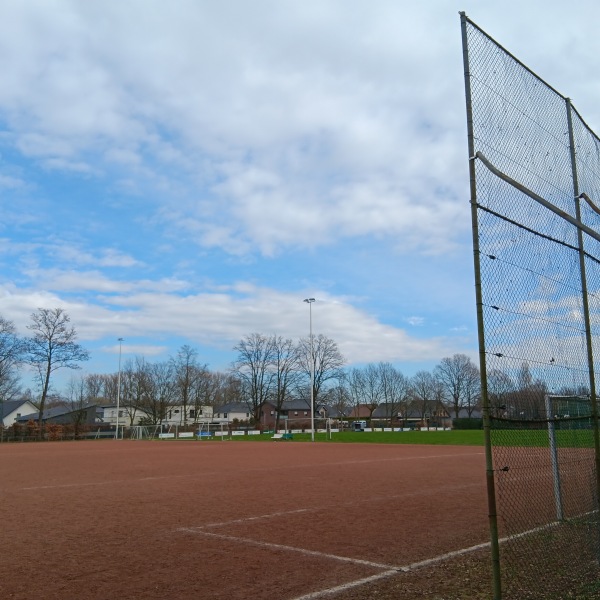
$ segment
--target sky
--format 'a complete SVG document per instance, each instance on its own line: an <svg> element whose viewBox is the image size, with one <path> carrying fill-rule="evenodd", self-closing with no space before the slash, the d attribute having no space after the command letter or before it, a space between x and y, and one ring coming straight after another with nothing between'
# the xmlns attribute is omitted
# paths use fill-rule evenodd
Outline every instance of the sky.
<svg viewBox="0 0 600 600"><path fill-rule="evenodd" d="M20 335L27 335L31 314L39 308L64 308L90 356L83 373L116 373L120 349L124 360L138 355L150 361L168 360L184 343L197 349L199 360L213 370L226 370L235 358L234 345L254 332L297 339L312 332L333 338L350 366L389 360L408 376L458 352L477 357L464 88L459 14L461 10L574 104L593 130L600 131L599 6L597 0L564 3L557 0L504 1L292 0L120 0L0 0L0 315L14 322Z"/></svg>

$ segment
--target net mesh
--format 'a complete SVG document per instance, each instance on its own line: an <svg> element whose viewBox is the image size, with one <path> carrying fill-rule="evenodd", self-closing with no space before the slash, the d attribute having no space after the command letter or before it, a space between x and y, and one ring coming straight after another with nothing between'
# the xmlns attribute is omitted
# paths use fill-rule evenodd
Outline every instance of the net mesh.
<svg viewBox="0 0 600 600"><path fill-rule="evenodd" d="M474 234L480 291L480 343L485 359L483 378L489 421L500 543L500 563L503 598L564 598L566 589L586 596L599 580L598 480L596 471L595 364L593 357L599 342L600 246L593 233L599 231L600 215L578 195L600 200L600 141L566 100L467 18L466 25L467 86L474 154L472 167L475 177ZM576 227L579 220L588 230ZM539 195L547 204L535 200Z"/></svg>

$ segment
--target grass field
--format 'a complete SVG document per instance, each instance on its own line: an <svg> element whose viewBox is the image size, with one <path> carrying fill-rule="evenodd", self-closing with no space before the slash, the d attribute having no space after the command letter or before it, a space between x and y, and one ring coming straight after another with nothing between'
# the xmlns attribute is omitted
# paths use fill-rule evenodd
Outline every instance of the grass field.
<svg viewBox="0 0 600 600"><path fill-rule="evenodd" d="M315 441L322 442L374 444L394 444L423 445L484 446L484 430L450 430L446 431L373 432L334 432L330 438L324 433L315 433ZM497 447L534 447L547 448L549 444L548 431L544 429L527 431L519 430L492 430L493 445ZM593 436L591 430L557 430L556 435L556 442L558 447L567 448L593 448ZM258 435L242 436L235 436L225 439L233 441L272 441L272 433ZM311 442L311 435L307 433L293 434L293 440L278 440L282 443L299 442ZM212 437L202 441L222 441L220 437Z"/></svg>
<svg viewBox="0 0 600 600"><path fill-rule="evenodd" d="M326 433L315 433L315 441L320 442L331 441L336 443L399 444L480 446L484 444L483 430L453 430L449 431L372 432L334 432L330 441ZM273 433L248 436L232 436L231 441L271 441ZM308 432L300 434L293 434L293 440L277 440L282 443L311 441L311 436ZM221 441L220 438L213 437L202 441Z"/></svg>

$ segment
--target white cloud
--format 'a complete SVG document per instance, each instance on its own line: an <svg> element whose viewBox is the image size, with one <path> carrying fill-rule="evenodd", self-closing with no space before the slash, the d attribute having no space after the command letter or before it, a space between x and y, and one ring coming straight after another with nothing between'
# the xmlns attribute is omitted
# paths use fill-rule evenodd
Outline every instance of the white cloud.
<svg viewBox="0 0 600 600"><path fill-rule="evenodd" d="M308 336L308 316L305 304L301 303L302 292L284 293L276 290L242 282L227 291L203 293L185 296L166 293L134 291L130 294L111 297L110 301L118 310L109 309L83 301L72 301L55 294L0 286L0 313L17 322L21 328L27 323L29 315L39 307L52 308L60 306L70 315L81 340L91 340L110 335L128 338L139 336L158 339L166 335L175 335L203 344L229 349L244 336L253 332L260 332L266 335L276 334L295 339ZM325 293L316 293L317 302L313 306L313 333L329 336L336 341L345 357L352 363L384 360L397 361L434 361L451 352L456 340L442 338L426 339L414 339L403 330L381 323L363 311Z"/></svg>
<svg viewBox="0 0 600 600"><path fill-rule="evenodd" d="M170 349L166 346L139 344L132 344L122 343L121 349L117 343L117 345L101 347L100 350L107 353L114 354L125 354L148 357L161 355L166 353Z"/></svg>
<svg viewBox="0 0 600 600"><path fill-rule="evenodd" d="M410 316L412 317L408 317L405 319L408 324L412 326L419 326L423 324L425 320L423 317L415 316Z"/></svg>
<svg viewBox="0 0 600 600"><path fill-rule="evenodd" d="M103 294L116 294L140 291L140 290L157 291L163 293L176 292L184 290L189 286L186 282L171 278L155 280L134 280L120 281L111 279L99 271L84 271L53 269L29 269L24 271L32 280L36 281L38 286L47 288L57 292L76 292L83 293L91 291L95 293L98 298L103 298Z"/></svg>
<svg viewBox="0 0 600 600"><path fill-rule="evenodd" d="M304 296L315 296L314 317L317 330L337 340L349 361L435 360L473 345L463 312L451 323L447 313L472 301L463 260L441 262L470 243L466 133L458 4L444 0L409 4L383 0L309 0L299 3L270 0L209 2L179 0L174 6L157 0L100 1L24 0L0 6L0 55L4 79L0 91L0 186L2 190L0 313L24 327L37 306L64 306L86 341L119 336L144 338L135 346L157 353L175 336L225 350L251 330L299 337L307 332ZM467 13L562 92L568 93L592 127L599 122L598 84L592 77L600 43L595 31L598 2L582 0L579 13L545 1L490 3L465 0ZM322 264L327 254L341 257L328 272ZM427 266L432 262L448 269L438 279ZM443 315L432 314L442 295L447 300ZM398 323L417 328L423 339L408 334ZM366 255L372 246L378 246L376 265ZM372 315L396 313L394 324ZM370 276L352 270L360 263ZM356 291L364 280L373 288Z"/></svg>
<svg viewBox="0 0 600 600"><path fill-rule="evenodd" d="M0 173L0 188L4 188L11 189L20 188L24 187L25 183L23 180L13 176Z"/></svg>
<svg viewBox="0 0 600 600"><path fill-rule="evenodd" d="M173 226L185 221L199 232L199 244L221 247L235 254L255 247L269 256L283 247L328 244L341 236L364 235L404 235L413 220L424 233L413 236L411 247L435 236L441 249L456 233L435 225L441 212L456 212L455 201L432 202L433 190L444 183L430 164L453 164L445 136L462 122L457 115L444 124L445 110L439 111L440 80L432 87L427 69L417 67L406 41L419 39L416 31L432 21L427 11L416 11L411 19L391 3L383 2L384 11L355 6L345 11L337 1L317 10L312 6L284 10L268 1L250 7L235 2L235 11L187 2L175 11L157 3L97 4L73 5L57 1L49 6L33 1L5 8L5 21L11 28L3 47L9 61L11 86L0 94L0 104L8 108L18 148L48 167L101 174L102 162L138 170L149 183L157 176L142 168L145 159L179 163L190 177L199 176L205 184L216 178L220 218L206 220L192 197L186 209L178 198ZM418 47L422 62L448 58L435 55L451 30L445 27L443 36ZM414 102L414 91L421 97L417 117L405 108ZM195 169L207 152L213 156L207 171ZM331 194L321 179L333 175ZM22 53L21 38L34 42ZM332 30L328 20L335 17L340 29ZM424 127L425 113L433 123ZM389 36L391 18L395 35ZM87 155L93 149L94 164ZM457 185L447 180L448 190Z"/></svg>

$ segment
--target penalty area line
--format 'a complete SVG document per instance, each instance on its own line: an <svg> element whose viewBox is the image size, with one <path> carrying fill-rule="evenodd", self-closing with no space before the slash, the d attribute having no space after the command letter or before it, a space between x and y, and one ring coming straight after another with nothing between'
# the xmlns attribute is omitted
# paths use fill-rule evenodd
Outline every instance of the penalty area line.
<svg viewBox="0 0 600 600"><path fill-rule="evenodd" d="M313 557L338 561L382 570L382 572L325 589L316 591L295 598L292 600L315 600L326 596L330 596L349 589L365 585L400 574L410 572L490 547L490 542L481 543L467 548L449 552L427 559L404 565L397 566L310 550L298 547L255 540L247 538L209 532L200 527L181 527L177 531L210 537L218 539L270 549L289 551Z"/></svg>
<svg viewBox="0 0 600 600"><path fill-rule="evenodd" d="M178 531L211 537L228 541L256 546L264 548L289 551L320 558L324 558L379 569L392 570L397 571L398 569L391 565L336 555L293 546L260 541L241 537L215 533L206 531L200 528L191 528L178 528Z"/></svg>

